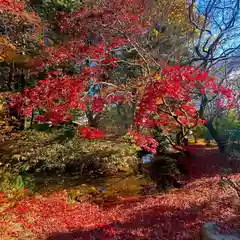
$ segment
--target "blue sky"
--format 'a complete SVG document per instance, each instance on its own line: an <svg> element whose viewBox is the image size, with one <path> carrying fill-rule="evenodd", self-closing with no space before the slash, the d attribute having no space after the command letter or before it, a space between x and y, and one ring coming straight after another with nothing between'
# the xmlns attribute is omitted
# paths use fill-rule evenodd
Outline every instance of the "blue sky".
<svg viewBox="0 0 240 240"><path fill-rule="evenodd" d="M232 18L233 14L232 10L231 9L235 4L237 0L197 0L197 4L199 8L201 13L205 12L208 3L214 4L214 11L211 11L211 18L215 20L212 23L211 30L213 34L217 34L220 30L220 27L224 27L224 23L228 23L231 18ZM234 27L228 34L226 39L228 39L222 45L217 53L217 54L221 54L221 52L229 48L236 47L240 44L240 14L238 13Z"/></svg>

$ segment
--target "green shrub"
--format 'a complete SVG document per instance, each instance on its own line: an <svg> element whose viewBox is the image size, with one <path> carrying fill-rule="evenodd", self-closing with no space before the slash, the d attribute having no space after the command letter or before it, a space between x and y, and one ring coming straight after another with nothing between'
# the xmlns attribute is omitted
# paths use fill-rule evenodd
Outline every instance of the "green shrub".
<svg viewBox="0 0 240 240"><path fill-rule="evenodd" d="M137 148L131 144L119 141L97 140L86 140L71 136L66 138L62 131L56 131L56 133L42 132L38 132L33 130L27 132L26 136L22 139L20 139L11 146L9 146L9 155L5 157L2 168L4 171L11 172L15 172L17 176L23 171L27 173L44 172L52 171L61 173L74 171L83 174L109 174L123 168L132 171L136 168L138 159L137 158Z"/></svg>

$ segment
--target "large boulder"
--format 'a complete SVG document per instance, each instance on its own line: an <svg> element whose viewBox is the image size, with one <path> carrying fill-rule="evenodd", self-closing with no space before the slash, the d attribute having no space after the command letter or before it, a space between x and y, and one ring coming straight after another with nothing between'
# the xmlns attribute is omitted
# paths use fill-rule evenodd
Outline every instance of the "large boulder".
<svg viewBox="0 0 240 240"><path fill-rule="evenodd" d="M201 230L201 240L240 240L240 232L234 232L227 234L221 234L220 232L220 228L218 224L214 222L210 222L205 224L204 224Z"/></svg>

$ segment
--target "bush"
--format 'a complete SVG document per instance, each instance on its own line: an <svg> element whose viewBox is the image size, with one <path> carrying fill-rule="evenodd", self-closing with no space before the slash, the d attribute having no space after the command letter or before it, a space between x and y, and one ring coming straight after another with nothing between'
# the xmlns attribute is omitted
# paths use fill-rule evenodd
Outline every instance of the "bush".
<svg viewBox="0 0 240 240"><path fill-rule="evenodd" d="M196 129L197 138L204 138L205 139L207 137L208 131L205 126L197 126Z"/></svg>
<svg viewBox="0 0 240 240"><path fill-rule="evenodd" d="M231 166L238 171L240 171L240 129L234 129L230 131L228 131L228 140L226 152L227 152L227 158Z"/></svg>
<svg viewBox="0 0 240 240"><path fill-rule="evenodd" d="M98 140L80 139L78 137L66 138L56 130L56 133L38 132L33 130L28 132L23 138L18 140L11 146L9 146L9 153L3 160L2 171L7 172L14 172L16 175L20 173L35 173L39 172L52 173L75 173L82 174L83 176L112 174L120 169L124 169L127 171L134 171L137 166L138 160L136 152L137 148L133 145L119 141Z"/></svg>
<svg viewBox="0 0 240 240"><path fill-rule="evenodd" d="M2 140L3 141L10 132L11 134L12 128L9 123L10 121L10 119L8 119L7 112L7 105L5 101L4 103L4 98L0 96L0 140Z"/></svg>

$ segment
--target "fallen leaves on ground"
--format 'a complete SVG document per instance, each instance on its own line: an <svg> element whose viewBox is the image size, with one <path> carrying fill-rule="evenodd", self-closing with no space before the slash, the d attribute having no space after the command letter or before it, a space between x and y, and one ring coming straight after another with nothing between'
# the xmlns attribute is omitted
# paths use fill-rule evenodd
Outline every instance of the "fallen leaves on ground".
<svg viewBox="0 0 240 240"><path fill-rule="evenodd" d="M127 197L116 204L110 202L109 205L100 206L91 203L68 203L68 195L66 191L56 192L48 196L40 196L28 197L19 202L14 206L5 207L1 212L0 225L0 234L3 240L13 238L24 240L25 239L44 239L48 240L52 239L61 240L97 239L101 240L105 239L135 239L190 240L197 239L201 225L209 221L216 221L225 226L225 231L229 227L240 228L239 202L234 205L235 193L230 187L218 185L220 178L218 174L221 167L225 167L220 155L214 150L205 150L202 148L192 148L192 151L198 156L187 165L190 171L190 180L183 189L177 190L171 190L168 194L156 196L136 197ZM233 174L231 177L240 182L240 174Z"/></svg>

